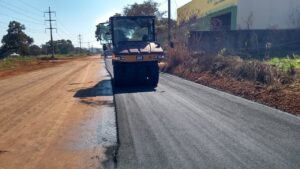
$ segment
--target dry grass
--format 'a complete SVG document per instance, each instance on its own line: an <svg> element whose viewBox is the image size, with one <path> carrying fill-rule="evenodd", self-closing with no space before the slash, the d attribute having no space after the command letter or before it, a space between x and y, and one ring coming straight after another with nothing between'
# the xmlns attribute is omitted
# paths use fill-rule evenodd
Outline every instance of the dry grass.
<svg viewBox="0 0 300 169"><path fill-rule="evenodd" d="M234 78L238 80L246 80L256 82L263 84L271 85L277 83L289 84L294 81L292 76L288 76L288 74L281 71L275 67L266 63L256 60L244 60L237 56L226 56L220 55L216 56L206 55L203 53L190 53L184 46L179 46L178 48L170 49L168 51L167 67L164 70L168 72L172 72L176 71L178 73L187 71L192 73L209 72L216 75L221 76L229 76ZM285 78L287 80L281 80Z"/></svg>
<svg viewBox="0 0 300 169"><path fill-rule="evenodd" d="M33 65L37 65L44 61L50 61L51 59L52 58L48 55L43 55L39 56L17 56L9 57L2 59L0 59L0 71L8 70L12 70L16 69L20 67L24 67L28 66L29 67ZM55 59L57 60L61 60L74 59L89 56L84 54L80 55L72 54L68 54L66 55L55 55Z"/></svg>
<svg viewBox="0 0 300 169"><path fill-rule="evenodd" d="M183 45L182 45L175 48L170 48L167 52L168 57L167 58L166 63L168 64L164 67L164 71L170 72L177 68L179 66L183 63L185 63L185 61L189 55L189 50L188 52L187 48L183 47Z"/></svg>
<svg viewBox="0 0 300 169"><path fill-rule="evenodd" d="M45 68L51 67L62 64L77 58L78 57L67 57L59 56L56 60L52 61L51 61L49 57L41 57L43 56L38 57L34 57L26 56L28 57L21 56L17 56L19 57L10 57L0 60L0 80L4 78L6 78L21 74L32 71Z"/></svg>
<svg viewBox="0 0 300 169"><path fill-rule="evenodd" d="M17 57L10 57L0 60L0 70L7 70L14 69L23 65L28 65L29 63L29 65L37 62L38 60L37 58L33 57L25 57L19 56Z"/></svg>

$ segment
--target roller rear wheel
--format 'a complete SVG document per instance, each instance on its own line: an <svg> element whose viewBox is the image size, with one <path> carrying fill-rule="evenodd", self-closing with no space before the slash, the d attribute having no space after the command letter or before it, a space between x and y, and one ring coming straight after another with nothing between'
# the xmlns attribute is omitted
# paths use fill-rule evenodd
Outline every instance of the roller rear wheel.
<svg viewBox="0 0 300 169"><path fill-rule="evenodd" d="M159 79L159 68L157 62L140 62L136 63L116 63L113 65L114 73L114 82L115 86L145 86L156 87L158 83Z"/></svg>

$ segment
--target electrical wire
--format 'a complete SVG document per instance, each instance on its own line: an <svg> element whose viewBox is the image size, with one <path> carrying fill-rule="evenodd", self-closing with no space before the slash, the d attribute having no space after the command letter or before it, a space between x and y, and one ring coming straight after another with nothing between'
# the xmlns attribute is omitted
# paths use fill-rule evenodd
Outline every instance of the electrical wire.
<svg viewBox="0 0 300 169"><path fill-rule="evenodd" d="M25 31L27 30L32 32L41 33L46 33L44 31L30 28L26 28Z"/></svg>
<svg viewBox="0 0 300 169"><path fill-rule="evenodd" d="M25 2L27 1L19 0L19 2L24 3L22 4L26 5L31 8L39 12L39 13L43 13L43 11L42 11L38 8L29 3Z"/></svg>
<svg viewBox="0 0 300 169"><path fill-rule="evenodd" d="M25 29L24 32L39 33L43 33L43 31L35 29L30 28L26 26L25 25ZM0 25L4 25L2 26L1 27L1 28L8 29L8 23L6 23L2 21L0 21Z"/></svg>
<svg viewBox="0 0 300 169"><path fill-rule="evenodd" d="M5 24L6 25L8 23L1 21L0 20L0 24Z"/></svg>
<svg viewBox="0 0 300 169"><path fill-rule="evenodd" d="M57 21L58 25L62 27L59 29L64 35L65 35L69 38L72 39L78 36L73 36L66 32L69 32L63 24L59 21Z"/></svg>
<svg viewBox="0 0 300 169"><path fill-rule="evenodd" d="M1 13L0 12L0 17L1 15L10 18L8 19L13 19L17 21L25 21L33 24L40 25L42 24L40 23L26 19L22 18L21 20L20 18L5 14Z"/></svg>
<svg viewBox="0 0 300 169"><path fill-rule="evenodd" d="M22 15L22 17L26 17L36 22L40 23L42 21L40 20L35 18L26 14L26 13L16 10L13 8L5 4L1 4L5 6L3 7L7 7L4 9L9 9L10 11L14 11L16 13L20 15ZM4 2L2 1L0 1L0 2Z"/></svg>
<svg viewBox="0 0 300 169"><path fill-rule="evenodd" d="M89 43L93 43L98 41L96 39L95 41L91 41L83 42L82 43L86 44Z"/></svg>
<svg viewBox="0 0 300 169"><path fill-rule="evenodd" d="M59 32L56 32L58 38L57 39L57 40L62 39L60 40L64 39L60 34Z"/></svg>
<svg viewBox="0 0 300 169"><path fill-rule="evenodd" d="M14 5L10 3L2 1L2 3L6 3L5 4L10 6L19 10L27 13L31 13L33 15L37 15L37 13L36 11L29 10L27 9L26 11L26 8L22 8L16 5ZM42 12L38 12L40 16L41 13ZM36 13L32 13L35 12L36 12Z"/></svg>

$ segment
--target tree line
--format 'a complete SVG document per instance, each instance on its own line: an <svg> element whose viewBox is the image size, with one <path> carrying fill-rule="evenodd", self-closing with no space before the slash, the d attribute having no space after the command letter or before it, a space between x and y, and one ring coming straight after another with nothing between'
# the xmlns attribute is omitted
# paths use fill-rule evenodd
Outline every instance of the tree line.
<svg viewBox="0 0 300 169"><path fill-rule="evenodd" d="M10 54L15 54L23 56L29 56L27 55L34 56L43 55L47 55L51 53L51 48L50 41L40 46L34 44L34 40L33 38L29 36L24 32L26 28L25 25L24 25L19 22L15 21L11 21L8 26L7 33L8 34L4 35L1 41L2 42L2 46L0 48L0 59L12 55ZM79 48L75 48L71 40L67 40L64 39L60 40L54 41L54 45L55 53L58 54L64 54L77 53L81 52ZM85 52L87 51L82 51Z"/></svg>

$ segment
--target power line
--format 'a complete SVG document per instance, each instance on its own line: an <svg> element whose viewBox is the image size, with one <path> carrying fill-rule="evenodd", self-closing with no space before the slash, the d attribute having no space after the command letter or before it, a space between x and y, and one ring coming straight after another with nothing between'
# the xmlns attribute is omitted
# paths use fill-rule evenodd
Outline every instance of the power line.
<svg viewBox="0 0 300 169"><path fill-rule="evenodd" d="M25 32L32 34L44 34L44 32L39 32L28 30L30 31L26 30Z"/></svg>
<svg viewBox="0 0 300 169"><path fill-rule="evenodd" d="M98 42L96 39L95 41L91 41L83 42L82 43L88 44L89 43Z"/></svg>
<svg viewBox="0 0 300 169"><path fill-rule="evenodd" d="M7 25L7 23L2 21L0 21L0 24L4 24Z"/></svg>
<svg viewBox="0 0 300 169"><path fill-rule="evenodd" d="M64 39L62 35L58 32L56 32L56 33L58 37L58 39L62 40L63 39Z"/></svg>
<svg viewBox="0 0 300 169"><path fill-rule="evenodd" d="M63 29L59 29L60 31L61 32L66 36L68 37L66 38L71 38L66 34L64 34L66 33L61 30ZM59 34L59 31L56 33L60 35L62 34ZM63 36L61 36L61 37L62 37Z"/></svg>
<svg viewBox="0 0 300 169"><path fill-rule="evenodd" d="M57 21L59 25L60 25L68 32L69 32L69 28L68 30L59 20Z"/></svg>
<svg viewBox="0 0 300 169"><path fill-rule="evenodd" d="M32 20L36 21L37 22L42 22L36 18L35 18L31 16L27 15L28 14L23 12L13 9L15 8L12 8L9 6L5 4L1 4L3 5L10 10L15 12L16 13L20 14L21 15L23 16L21 17L26 17L31 19ZM0 1L0 2L4 2L2 1Z"/></svg>
<svg viewBox="0 0 300 169"><path fill-rule="evenodd" d="M12 6L12 7L25 12L28 13L30 13L34 15L38 14L37 13L36 11L36 13L32 13L34 12L31 10L27 10L24 8L22 8L16 5L14 5L10 3L7 2L4 4L8 5ZM43 13L42 12L38 12L39 14ZM4 1L0 1L3 3L4 3Z"/></svg>
<svg viewBox="0 0 300 169"><path fill-rule="evenodd" d="M57 20L58 25L60 25L62 29L60 29L62 33L68 37L68 38L72 39L76 36L72 36L68 33L66 32L68 32L64 26L58 21ZM65 32L65 30L66 30L66 31Z"/></svg>
<svg viewBox="0 0 300 169"><path fill-rule="evenodd" d="M27 28L24 30L27 31L37 33L44 33L44 31L35 29Z"/></svg>
<svg viewBox="0 0 300 169"><path fill-rule="evenodd" d="M19 0L19 2L23 3L23 4L28 6L33 9L39 12L39 13L43 13L43 11L42 11L38 8L34 6L29 3L26 2L22 0Z"/></svg>
<svg viewBox="0 0 300 169"><path fill-rule="evenodd" d="M7 29L8 29L8 28L4 26L0 26L0 28Z"/></svg>
<svg viewBox="0 0 300 169"><path fill-rule="evenodd" d="M52 9L49 7L49 11L45 12L44 13L49 15L49 19L44 21L48 21L49 23L49 28L45 28L50 30L50 36L51 46L52 54L51 58L54 59L54 50L53 35L53 31L54 29L57 30L57 28L53 28L52 25L53 22L57 20L52 20L52 14L56 12L50 10Z"/></svg>
<svg viewBox="0 0 300 169"><path fill-rule="evenodd" d="M43 31L35 29L33 29L29 27L25 26L25 31L24 29L25 32L36 33L43 33ZM5 25L7 26L3 26L3 28L7 28L8 30L9 23L8 23L1 21L0 20L0 24Z"/></svg>
<svg viewBox="0 0 300 169"><path fill-rule="evenodd" d="M24 21L32 23L33 24L40 25L42 24L34 21L30 21L26 19L22 18L24 19L20 19L20 18L5 14L1 13L0 14L0 15L5 16L9 18L13 18L14 20L21 21L23 20Z"/></svg>

